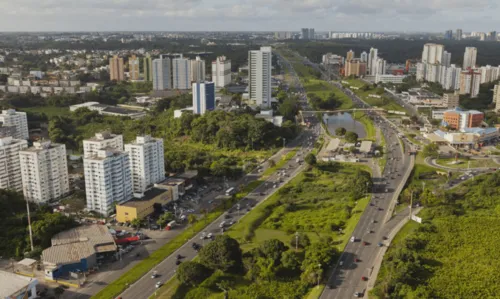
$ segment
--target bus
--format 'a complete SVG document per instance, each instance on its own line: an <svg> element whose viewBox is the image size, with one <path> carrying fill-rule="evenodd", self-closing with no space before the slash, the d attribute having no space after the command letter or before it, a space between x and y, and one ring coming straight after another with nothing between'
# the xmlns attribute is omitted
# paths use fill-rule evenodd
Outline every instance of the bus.
<svg viewBox="0 0 500 299"><path fill-rule="evenodd" d="M226 191L226 196L230 196L234 194L235 193L235 189L236 188L232 187L227 190Z"/></svg>

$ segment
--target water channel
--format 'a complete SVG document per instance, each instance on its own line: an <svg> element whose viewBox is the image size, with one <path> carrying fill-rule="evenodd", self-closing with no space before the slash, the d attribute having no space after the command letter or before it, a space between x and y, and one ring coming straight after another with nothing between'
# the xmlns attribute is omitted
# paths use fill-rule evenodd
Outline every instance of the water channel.
<svg viewBox="0 0 500 299"><path fill-rule="evenodd" d="M328 113L323 115L323 120L327 127L331 135L335 135L335 129L342 127L349 131L355 132L358 136L358 138L366 138L366 132L363 124L353 119L352 115L350 113L342 112L335 113Z"/></svg>

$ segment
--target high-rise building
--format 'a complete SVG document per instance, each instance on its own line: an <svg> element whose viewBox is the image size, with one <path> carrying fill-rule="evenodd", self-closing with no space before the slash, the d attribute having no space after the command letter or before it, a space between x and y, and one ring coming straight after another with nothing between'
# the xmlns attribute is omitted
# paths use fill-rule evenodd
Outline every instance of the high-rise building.
<svg viewBox="0 0 500 299"><path fill-rule="evenodd" d="M176 58L172 59L172 67L173 89L178 89L185 90L191 88L191 62L189 59L181 57Z"/></svg>
<svg viewBox="0 0 500 299"><path fill-rule="evenodd" d="M443 58L442 65L447 66L445 67L449 67L451 64L451 53L446 51L444 51L443 54Z"/></svg>
<svg viewBox="0 0 500 299"><path fill-rule="evenodd" d="M382 75L386 73L386 62L384 59L380 58L376 58L373 64L373 67L371 72L370 75Z"/></svg>
<svg viewBox="0 0 500 299"><path fill-rule="evenodd" d="M215 86L213 82L196 82L192 84L193 114L201 114L203 115L206 111L210 111L215 109Z"/></svg>
<svg viewBox="0 0 500 299"><path fill-rule="evenodd" d="M487 66L482 66L479 70L479 71L481 74L481 84L489 82L493 81L492 80L492 69L491 65L485 65Z"/></svg>
<svg viewBox="0 0 500 299"><path fill-rule="evenodd" d="M469 94L472 98L476 97L479 93L479 90L481 82L481 73L473 71L474 70L465 70L467 71L462 71L460 77L460 94Z"/></svg>
<svg viewBox="0 0 500 299"><path fill-rule="evenodd" d="M190 76L191 74L190 82L204 82L205 80L205 71L206 73L205 66L205 61L203 60L198 56L197 55L195 60L191 60L191 69Z"/></svg>
<svg viewBox="0 0 500 299"><path fill-rule="evenodd" d="M456 33L455 39L457 40L461 40L462 38L463 32L462 34L462 29L458 29L457 28Z"/></svg>
<svg viewBox="0 0 500 299"><path fill-rule="evenodd" d="M464 55L463 66L462 68L465 70L469 68L474 68L476 64L477 52L477 48L473 47L466 47Z"/></svg>
<svg viewBox="0 0 500 299"><path fill-rule="evenodd" d="M97 151L95 155L84 159L84 167L87 209L101 214L107 216L113 211L114 203L122 203L133 198L132 178L131 177L129 155L128 153L112 148L104 148Z"/></svg>
<svg viewBox="0 0 500 299"><path fill-rule="evenodd" d="M373 71L375 62L378 57L378 49L374 48L371 48L368 57L368 63L367 68L370 75L374 75Z"/></svg>
<svg viewBox="0 0 500 299"><path fill-rule="evenodd" d="M153 138L148 135L143 136L137 136L135 142L125 145L125 151L129 153L130 169L132 180L132 185L134 194L144 194L144 192L155 184L165 179L164 148L163 139L157 138Z"/></svg>
<svg viewBox="0 0 500 299"><path fill-rule="evenodd" d="M251 50L248 55L249 75L248 74L249 82L249 98L252 104L265 107L269 107L271 103L271 78L272 56L272 51L271 47L261 47L260 50Z"/></svg>
<svg viewBox="0 0 500 299"><path fill-rule="evenodd" d="M143 64L144 80L147 81L151 81L153 80L153 76L152 59L149 53L143 58Z"/></svg>
<svg viewBox="0 0 500 299"><path fill-rule="evenodd" d="M445 33L445 39L450 40L453 38L453 31L451 30L447 30Z"/></svg>
<svg viewBox="0 0 500 299"><path fill-rule="evenodd" d="M498 40L497 33L496 31L493 31L489 33L489 40L492 41L496 41Z"/></svg>
<svg viewBox="0 0 500 299"><path fill-rule="evenodd" d="M346 61L349 61L355 58L355 52L353 50L349 50L351 51L348 51L346 57Z"/></svg>
<svg viewBox="0 0 500 299"><path fill-rule="evenodd" d="M309 34L308 32L309 39L315 39L315 32L314 28L309 28Z"/></svg>
<svg viewBox="0 0 500 299"><path fill-rule="evenodd" d="M416 66L416 79L417 81L421 81L425 80L426 70L426 66L428 66L424 63L420 63L419 61Z"/></svg>
<svg viewBox="0 0 500 299"><path fill-rule="evenodd" d="M45 203L51 200L60 198L69 193L69 183L68 170L65 145L52 143L48 140L43 142L34 142L33 147L19 151L23 189L23 193L25 198L30 201L40 203Z"/></svg>
<svg viewBox="0 0 500 299"><path fill-rule="evenodd" d="M366 51L363 51L360 56L361 63L362 62L366 62L364 63L368 62L368 55Z"/></svg>
<svg viewBox="0 0 500 299"><path fill-rule="evenodd" d="M496 84L494 88L493 101L495 104L495 112L497 112L497 114L500 110L500 84Z"/></svg>
<svg viewBox="0 0 500 299"><path fill-rule="evenodd" d="M2 113L0 115L0 121L3 127L15 127L15 134L11 136L16 139L29 139L29 135L28 126L27 116L26 112L19 112L13 109L6 110L2 110Z"/></svg>
<svg viewBox="0 0 500 299"><path fill-rule="evenodd" d="M292 33L290 32L276 32L274 33L274 37L276 40L280 40L291 39L292 37Z"/></svg>
<svg viewBox="0 0 500 299"><path fill-rule="evenodd" d="M231 60L227 60L225 56L221 56L216 58L217 59L212 62L212 81L214 82L216 87L221 88L225 87L231 83Z"/></svg>
<svg viewBox="0 0 500 299"><path fill-rule="evenodd" d="M123 81L124 79L124 65L123 58L121 58L116 55L109 59L109 64L110 80Z"/></svg>
<svg viewBox="0 0 500 299"><path fill-rule="evenodd" d="M345 71L345 76L350 76L352 75L357 77L366 75L366 63L363 62L362 63L360 59L353 59L349 61L346 61L345 66L344 73Z"/></svg>
<svg viewBox="0 0 500 299"><path fill-rule="evenodd" d="M84 158L89 157L96 155L98 150L105 148L113 148L119 150L123 150L123 136L121 135L112 134L108 132L102 132L94 134L96 135L88 139L83 140Z"/></svg>
<svg viewBox="0 0 500 299"><path fill-rule="evenodd" d="M171 63L170 58L167 57L165 58L161 56L159 57L161 58L153 60L152 65L152 72L153 90L159 91L162 90L172 89L172 80Z"/></svg>
<svg viewBox="0 0 500 299"><path fill-rule="evenodd" d="M424 45L424 46L422 54L422 61L423 63L436 64L442 64L443 60L443 58L444 46L439 44L428 43Z"/></svg>
<svg viewBox="0 0 500 299"><path fill-rule="evenodd" d="M302 28L301 31L301 38L304 40L308 40L309 38L309 29L307 28Z"/></svg>
<svg viewBox="0 0 500 299"><path fill-rule="evenodd" d="M438 81L440 77L439 75L440 65L436 64L426 64L425 69L425 80L429 82L438 82Z"/></svg>
<svg viewBox="0 0 500 299"><path fill-rule="evenodd" d="M446 76L444 84L442 84L444 89L447 90L458 90L460 87L460 74L462 69L461 68L457 68L453 63L450 67L446 68Z"/></svg>
<svg viewBox="0 0 500 299"><path fill-rule="evenodd" d="M23 190L19 153L19 151L23 150L28 148L28 144L26 140L22 139L15 139L10 136L0 138L0 189L9 189L14 190L20 192Z"/></svg>
<svg viewBox="0 0 500 299"><path fill-rule="evenodd" d="M455 93L445 93L443 96L443 102L444 106L451 109L451 108L455 108L459 106L459 95Z"/></svg>
<svg viewBox="0 0 500 299"><path fill-rule="evenodd" d="M132 55L129 59L128 64L129 62L129 72L130 80L139 80L139 59L135 56L137 55Z"/></svg>

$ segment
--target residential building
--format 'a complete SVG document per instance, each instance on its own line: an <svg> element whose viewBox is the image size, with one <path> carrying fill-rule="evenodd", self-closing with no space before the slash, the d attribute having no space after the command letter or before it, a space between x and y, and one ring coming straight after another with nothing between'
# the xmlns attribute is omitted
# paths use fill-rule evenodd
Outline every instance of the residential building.
<svg viewBox="0 0 500 299"><path fill-rule="evenodd" d="M418 62L416 68L416 79L417 81L421 81L425 80L426 70L426 65L427 64L423 63Z"/></svg>
<svg viewBox="0 0 500 299"><path fill-rule="evenodd" d="M274 37L276 40L280 40L291 39L292 37L292 33L290 32L276 32L274 33Z"/></svg>
<svg viewBox="0 0 500 299"><path fill-rule="evenodd" d="M60 198L69 193L69 183L67 162L65 145L53 143L49 141L34 142L33 147L19 151L23 189L24 196L27 200L38 203L45 203L51 200Z"/></svg>
<svg viewBox="0 0 500 299"><path fill-rule="evenodd" d="M457 40L461 40L462 38L463 32L462 34L462 29L458 29L457 28L456 33L455 39Z"/></svg>
<svg viewBox="0 0 500 299"><path fill-rule="evenodd" d="M349 50L351 51L348 51L346 57L346 61L348 62L355 58L355 52L353 50Z"/></svg>
<svg viewBox="0 0 500 299"><path fill-rule="evenodd" d="M2 113L0 115L0 122L3 127L15 127L15 133L12 137L16 139L29 139L29 135L28 126L27 116L26 112L20 112L13 109L9 109L7 110L2 110Z"/></svg>
<svg viewBox="0 0 500 299"><path fill-rule="evenodd" d="M176 58L172 59L172 67L173 89L178 89L185 90L191 88L191 62L189 59L181 57Z"/></svg>
<svg viewBox="0 0 500 299"><path fill-rule="evenodd" d="M193 114L199 114L203 115L206 111L210 111L215 109L215 84L212 82L208 82L200 83L202 82L197 82L192 84Z"/></svg>
<svg viewBox="0 0 500 299"><path fill-rule="evenodd" d="M123 150L123 136L121 135L112 134L109 132L102 132L94 134L96 135L88 139L83 140L84 157L91 157L97 154L97 151L104 148L113 148L119 150Z"/></svg>
<svg viewBox="0 0 500 299"><path fill-rule="evenodd" d="M32 299L39 298L36 288L38 284L38 279L30 277L17 274L10 271L6 271L0 270L0 299Z"/></svg>
<svg viewBox="0 0 500 299"><path fill-rule="evenodd" d="M222 88L230 84L231 82L231 60L227 60L225 56L218 56L212 63L212 80L217 88Z"/></svg>
<svg viewBox="0 0 500 299"><path fill-rule="evenodd" d="M453 37L453 31L451 30L447 30L445 33L444 38L448 40L451 40Z"/></svg>
<svg viewBox="0 0 500 299"><path fill-rule="evenodd" d="M110 80L123 81L124 79L124 65L123 58L119 57L116 55L109 59L109 64Z"/></svg>
<svg viewBox="0 0 500 299"><path fill-rule="evenodd" d="M366 62L364 63L368 62L368 53L365 51L363 51L360 56L361 63L362 62Z"/></svg>
<svg viewBox="0 0 500 299"><path fill-rule="evenodd" d="M438 64L426 64L425 71L425 80L429 82L438 82L439 76L439 71L440 69Z"/></svg>
<svg viewBox="0 0 500 299"><path fill-rule="evenodd" d="M448 67L450 67L451 63L451 53L446 51L444 51L443 54L443 58L442 65Z"/></svg>
<svg viewBox="0 0 500 299"><path fill-rule="evenodd" d="M88 210L94 211L106 216L110 215L114 208L115 203L119 204L127 201L131 199L133 195L132 179L130 169L129 153L113 148L104 148L96 151L96 154L90 157L84 158L84 166L85 182L87 205Z"/></svg>
<svg viewBox="0 0 500 299"><path fill-rule="evenodd" d="M165 180L165 174L164 151L163 139L157 138L153 138L149 135L137 136L136 141L125 145L125 151L129 153L130 169L132 180L132 185L134 194L142 194L156 183Z"/></svg>
<svg viewBox="0 0 500 299"><path fill-rule="evenodd" d="M309 32L308 35L309 39L315 39L315 29L313 28L309 28Z"/></svg>
<svg viewBox="0 0 500 299"><path fill-rule="evenodd" d="M170 58L161 56L159 57L161 58L153 60L152 65L152 72L153 90L159 91L162 90L172 89L172 80L171 63Z"/></svg>
<svg viewBox="0 0 500 299"><path fill-rule="evenodd" d="M135 219L144 219L153 213L155 209L155 205L159 207L165 205L173 200L171 191L167 189L153 188L146 191L143 196L139 199L135 199L116 205L116 220L119 222L129 222Z"/></svg>
<svg viewBox="0 0 500 299"><path fill-rule="evenodd" d="M464 55L463 65L463 69L466 70L469 68L475 68L477 55L477 48L473 47L466 47Z"/></svg>
<svg viewBox="0 0 500 299"><path fill-rule="evenodd" d="M473 98L477 96L478 95L481 82L481 73L472 71L471 69L470 71L462 71L460 75L460 94L469 94Z"/></svg>
<svg viewBox="0 0 500 299"><path fill-rule="evenodd" d="M335 54L329 53L327 53L322 56L322 64L325 65L343 65L344 63L344 58L341 56Z"/></svg>
<svg viewBox="0 0 500 299"><path fill-rule="evenodd" d="M366 63L360 61L360 59L354 59L352 60L347 62L346 61L344 73L345 71L345 76L351 76L351 75L359 77L360 76L364 76L366 73Z"/></svg>
<svg viewBox="0 0 500 299"><path fill-rule="evenodd" d="M370 75L384 75L386 72L386 62L385 60L381 58L377 58L373 64L372 65L372 70L370 73Z"/></svg>
<svg viewBox="0 0 500 299"><path fill-rule="evenodd" d="M444 46L439 44L429 43L428 43L424 45L424 46L422 54L422 63L435 64L442 64L443 60L443 58Z"/></svg>
<svg viewBox="0 0 500 299"><path fill-rule="evenodd" d="M160 56L160 58L153 60L153 73L152 77L153 85L153 90L161 90L172 89L172 74L170 66L170 58L166 57Z"/></svg>
<svg viewBox="0 0 500 299"><path fill-rule="evenodd" d="M205 80L205 71L206 73L205 66L205 61L203 60L198 56L197 55L195 60L191 60L191 73L190 71L191 78L191 82L204 82Z"/></svg>
<svg viewBox="0 0 500 299"><path fill-rule="evenodd" d="M443 87L446 90L458 90L460 87L460 76L462 69L456 67L454 64L447 68L446 69L446 74L444 82Z"/></svg>
<svg viewBox="0 0 500 299"><path fill-rule="evenodd" d="M498 113L500 110L500 84L496 84L494 88L493 101L495 104L495 111Z"/></svg>
<svg viewBox="0 0 500 299"><path fill-rule="evenodd" d="M309 29L307 28L302 28L301 31L301 38L304 40L308 40L309 38Z"/></svg>
<svg viewBox="0 0 500 299"><path fill-rule="evenodd" d="M143 70L144 76L143 76L145 81L153 81L153 76L152 59L149 53L143 58Z"/></svg>
<svg viewBox="0 0 500 299"><path fill-rule="evenodd" d="M459 95L455 93L445 93L443 96L443 105L446 107L450 109L455 108L459 106Z"/></svg>
<svg viewBox="0 0 500 299"><path fill-rule="evenodd" d="M139 80L139 59L135 56L137 55L132 55L129 59L128 63L129 65L129 74L130 80Z"/></svg>
<svg viewBox="0 0 500 299"><path fill-rule="evenodd" d="M368 59L367 70L370 75L374 75L375 74L373 71L375 62L378 57L378 49L374 48L371 48L369 53L368 55Z"/></svg>
<svg viewBox="0 0 500 299"><path fill-rule="evenodd" d="M455 130L459 130L467 128L471 128L480 127L484 119L484 113L479 111L473 110L464 111L459 108L449 110L445 111L443 117L443 124Z"/></svg>
<svg viewBox="0 0 500 299"><path fill-rule="evenodd" d="M249 75L248 74L249 82L249 97L251 104L265 107L269 107L271 103L271 94L272 96L271 87L272 51L271 47L261 47L260 50L251 50L248 55Z"/></svg>
<svg viewBox="0 0 500 299"><path fill-rule="evenodd" d="M0 137L0 189L9 189L17 191L22 192L23 188L19 155L19 151L23 150L28 148L28 144L26 140L22 139L15 139L10 136L5 137Z"/></svg>

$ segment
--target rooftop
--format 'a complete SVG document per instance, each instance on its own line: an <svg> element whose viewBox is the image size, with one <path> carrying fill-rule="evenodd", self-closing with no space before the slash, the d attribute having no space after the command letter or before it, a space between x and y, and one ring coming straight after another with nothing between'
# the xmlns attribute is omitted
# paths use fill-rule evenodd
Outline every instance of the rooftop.
<svg viewBox="0 0 500 299"><path fill-rule="evenodd" d="M152 200L161 195L168 192L169 191L157 188L153 188L145 192L143 197L139 199L136 199L128 201L122 204L120 204L121 206L132 207L136 207L141 205L145 202Z"/></svg>
<svg viewBox="0 0 500 299"><path fill-rule="evenodd" d="M0 270L0 298L8 298L15 293L16 293L27 287L32 281L36 281L36 279L19 275L14 273Z"/></svg>
<svg viewBox="0 0 500 299"><path fill-rule="evenodd" d="M181 174L177 175L178 178L188 179L192 179L198 176L198 171L196 170L188 170Z"/></svg>
<svg viewBox="0 0 500 299"><path fill-rule="evenodd" d="M60 245L80 242L85 241L91 242L93 246L100 244L114 243L114 240L108 229L106 225L99 225L86 225L77 227L60 233L55 235L51 240L52 246L56 246Z"/></svg>

